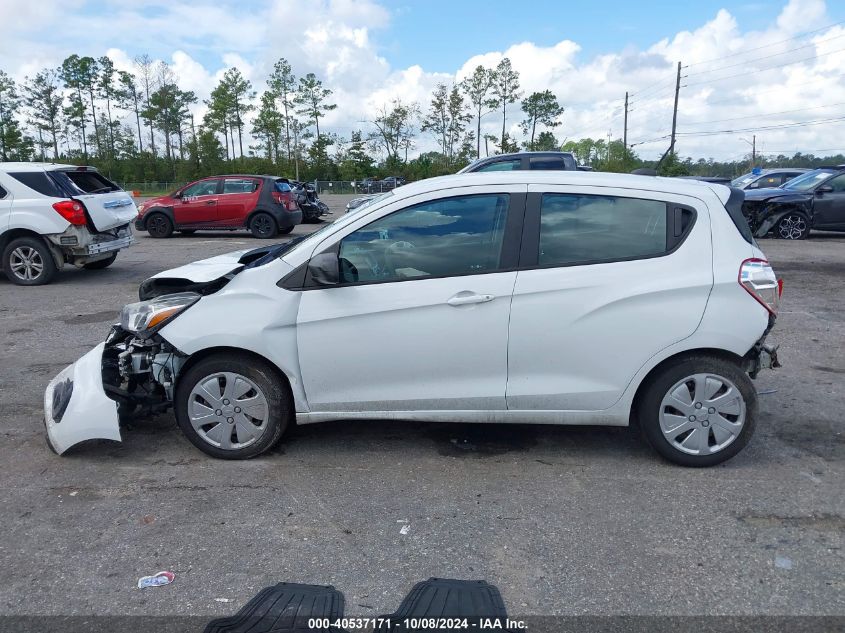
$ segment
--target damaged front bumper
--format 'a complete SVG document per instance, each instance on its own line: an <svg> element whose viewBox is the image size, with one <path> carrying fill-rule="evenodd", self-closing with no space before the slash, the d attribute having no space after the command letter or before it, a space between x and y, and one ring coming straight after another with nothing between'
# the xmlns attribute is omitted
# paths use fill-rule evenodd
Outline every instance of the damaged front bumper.
<svg viewBox="0 0 845 633"><path fill-rule="evenodd" d="M56 453L61 454L78 443L92 439L104 439L121 441L117 403L106 395L103 385L102 370L102 361L105 343L101 343L57 375L48 385L44 395L44 415L48 444Z"/></svg>

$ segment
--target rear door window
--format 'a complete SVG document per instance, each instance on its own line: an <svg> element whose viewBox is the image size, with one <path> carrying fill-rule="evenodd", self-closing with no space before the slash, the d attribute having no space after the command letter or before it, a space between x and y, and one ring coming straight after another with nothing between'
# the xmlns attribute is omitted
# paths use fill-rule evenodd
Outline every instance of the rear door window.
<svg viewBox="0 0 845 633"><path fill-rule="evenodd" d="M608 196L548 193L543 195L540 214L540 228L538 265L543 266L556 266L591 263L650 257L667 252L667 206L665 202L644 199Z"/></svg>
<svg viewBox="0 0 845 633"><path fill-rule="evenodd" d="M236 178L225 178L223 185L223 194L250 194L255 192L259 186L259 181L254 179Z"/></svg>
<svg viewBox="0 0 845 633"><path fill-rule="evenodd" d="M493 162L475 170L477 172L509 171L514 170L519 170L521 166L521 159L514 159L510 160L504 160Z"/></svg>
<svg viewBox="0 0 845 633"><path fill-rule="evenodd" d="M574 160L568 157L562 156L538 156L529 158L529 166L530 170L575 170L577 166Z"/></svg>

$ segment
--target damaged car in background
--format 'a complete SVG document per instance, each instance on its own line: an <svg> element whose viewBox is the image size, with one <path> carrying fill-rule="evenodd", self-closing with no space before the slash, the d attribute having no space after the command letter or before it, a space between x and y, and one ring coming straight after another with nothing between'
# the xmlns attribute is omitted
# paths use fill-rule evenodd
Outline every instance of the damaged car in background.
<svg viewBox="0 0 845 633"><path fill-rule="evenodd" d="M762 369L778 366L776 349L765 341L776 320L782 287L753 238L730 188L703 182L614 174L540 171L446 176L406 185L366 207L295 241L215 257L161 273L141 283L139 301L125 306L106 340L59 374L46 388L44 403L48 442L59 454L87 439L120 439L120 417L174 409L178 425L191 443L214 458L247 459L269 451L290 425L335 420L370 420L627 426L634 420L655 450L666 459L685 466L710 466L731 458L749 442L758 416L757 395L752 381Z"/></svg>
<svg viewBox="0 0 845 633"><path fill-rule="evenodd" d="M807 238L811 229L835 231L845 231L845 165L841 166L825 167L806 172L778 187L746 190L742 209L754 235L758 237L774 236L783 239L797 240Z"/></svg>

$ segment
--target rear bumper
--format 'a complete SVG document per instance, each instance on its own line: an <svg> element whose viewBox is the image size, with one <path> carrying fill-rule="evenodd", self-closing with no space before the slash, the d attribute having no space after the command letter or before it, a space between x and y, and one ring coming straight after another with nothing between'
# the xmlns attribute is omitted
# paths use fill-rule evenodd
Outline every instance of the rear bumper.
<svg viewBox="0 0 845 633"><path fill-rule="evenodd" d="M85 440L96 439L121 440L116 402L106 397L102 381L102 357L105 343L101 343L74 363L63 370L47 386L44 396L44 418L49 446L60 455L73 446Z"/></svg>
<svg viewBox="0 0 845 633"><path fill-rule="evenodd" d="M134 238L131 234L112 240L93 243L87 246L87 255L94 255L122 249L131 245L135 242Z"/></svg>
<svg viewBox="0 0 845 633"><path fill-rule="evenodd" d="M276 213L276 219L280 229L284 230L302 223L303 214L300 208L294 211L280 211Z"/></svg>
<svg viewBox="0 0 845 633"><path fill-rule="evenodd" d="M98 259L103 259L96 256L117 251L132 245L135 240L129 223L111 230L111 232L92 233L87 227L71 225L63 233L46 236L52 244L63 256L64 261L76 263L81 259L84 264L89 258Z"/></svg>

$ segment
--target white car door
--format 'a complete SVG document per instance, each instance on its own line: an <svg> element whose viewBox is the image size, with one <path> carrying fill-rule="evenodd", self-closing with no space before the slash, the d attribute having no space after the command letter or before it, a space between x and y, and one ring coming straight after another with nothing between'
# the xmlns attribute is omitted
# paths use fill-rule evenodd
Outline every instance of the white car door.
<svg viewBox="0 0 845 633"><path fill-rule="evenodd" d="M713 283L710 223L706 205L694 198L617 188L530 185L528 195L522 256L512 303L509 340L508 410L603 410L615 404L638 369L652 356L666 347L693 334L701 320Z"/></svg>
<svg viewBox="0 0 845 633"><path fill-rule="evenodd" d="M508 321L516 268L526 185L461 188L415 197L395 208L389 208L376 219L363 219L330 244L321 244L314 253L337 252L341 269L340 285L303 290L296 326L301 374L311 412L474 410L505 410Z"/></svg>

